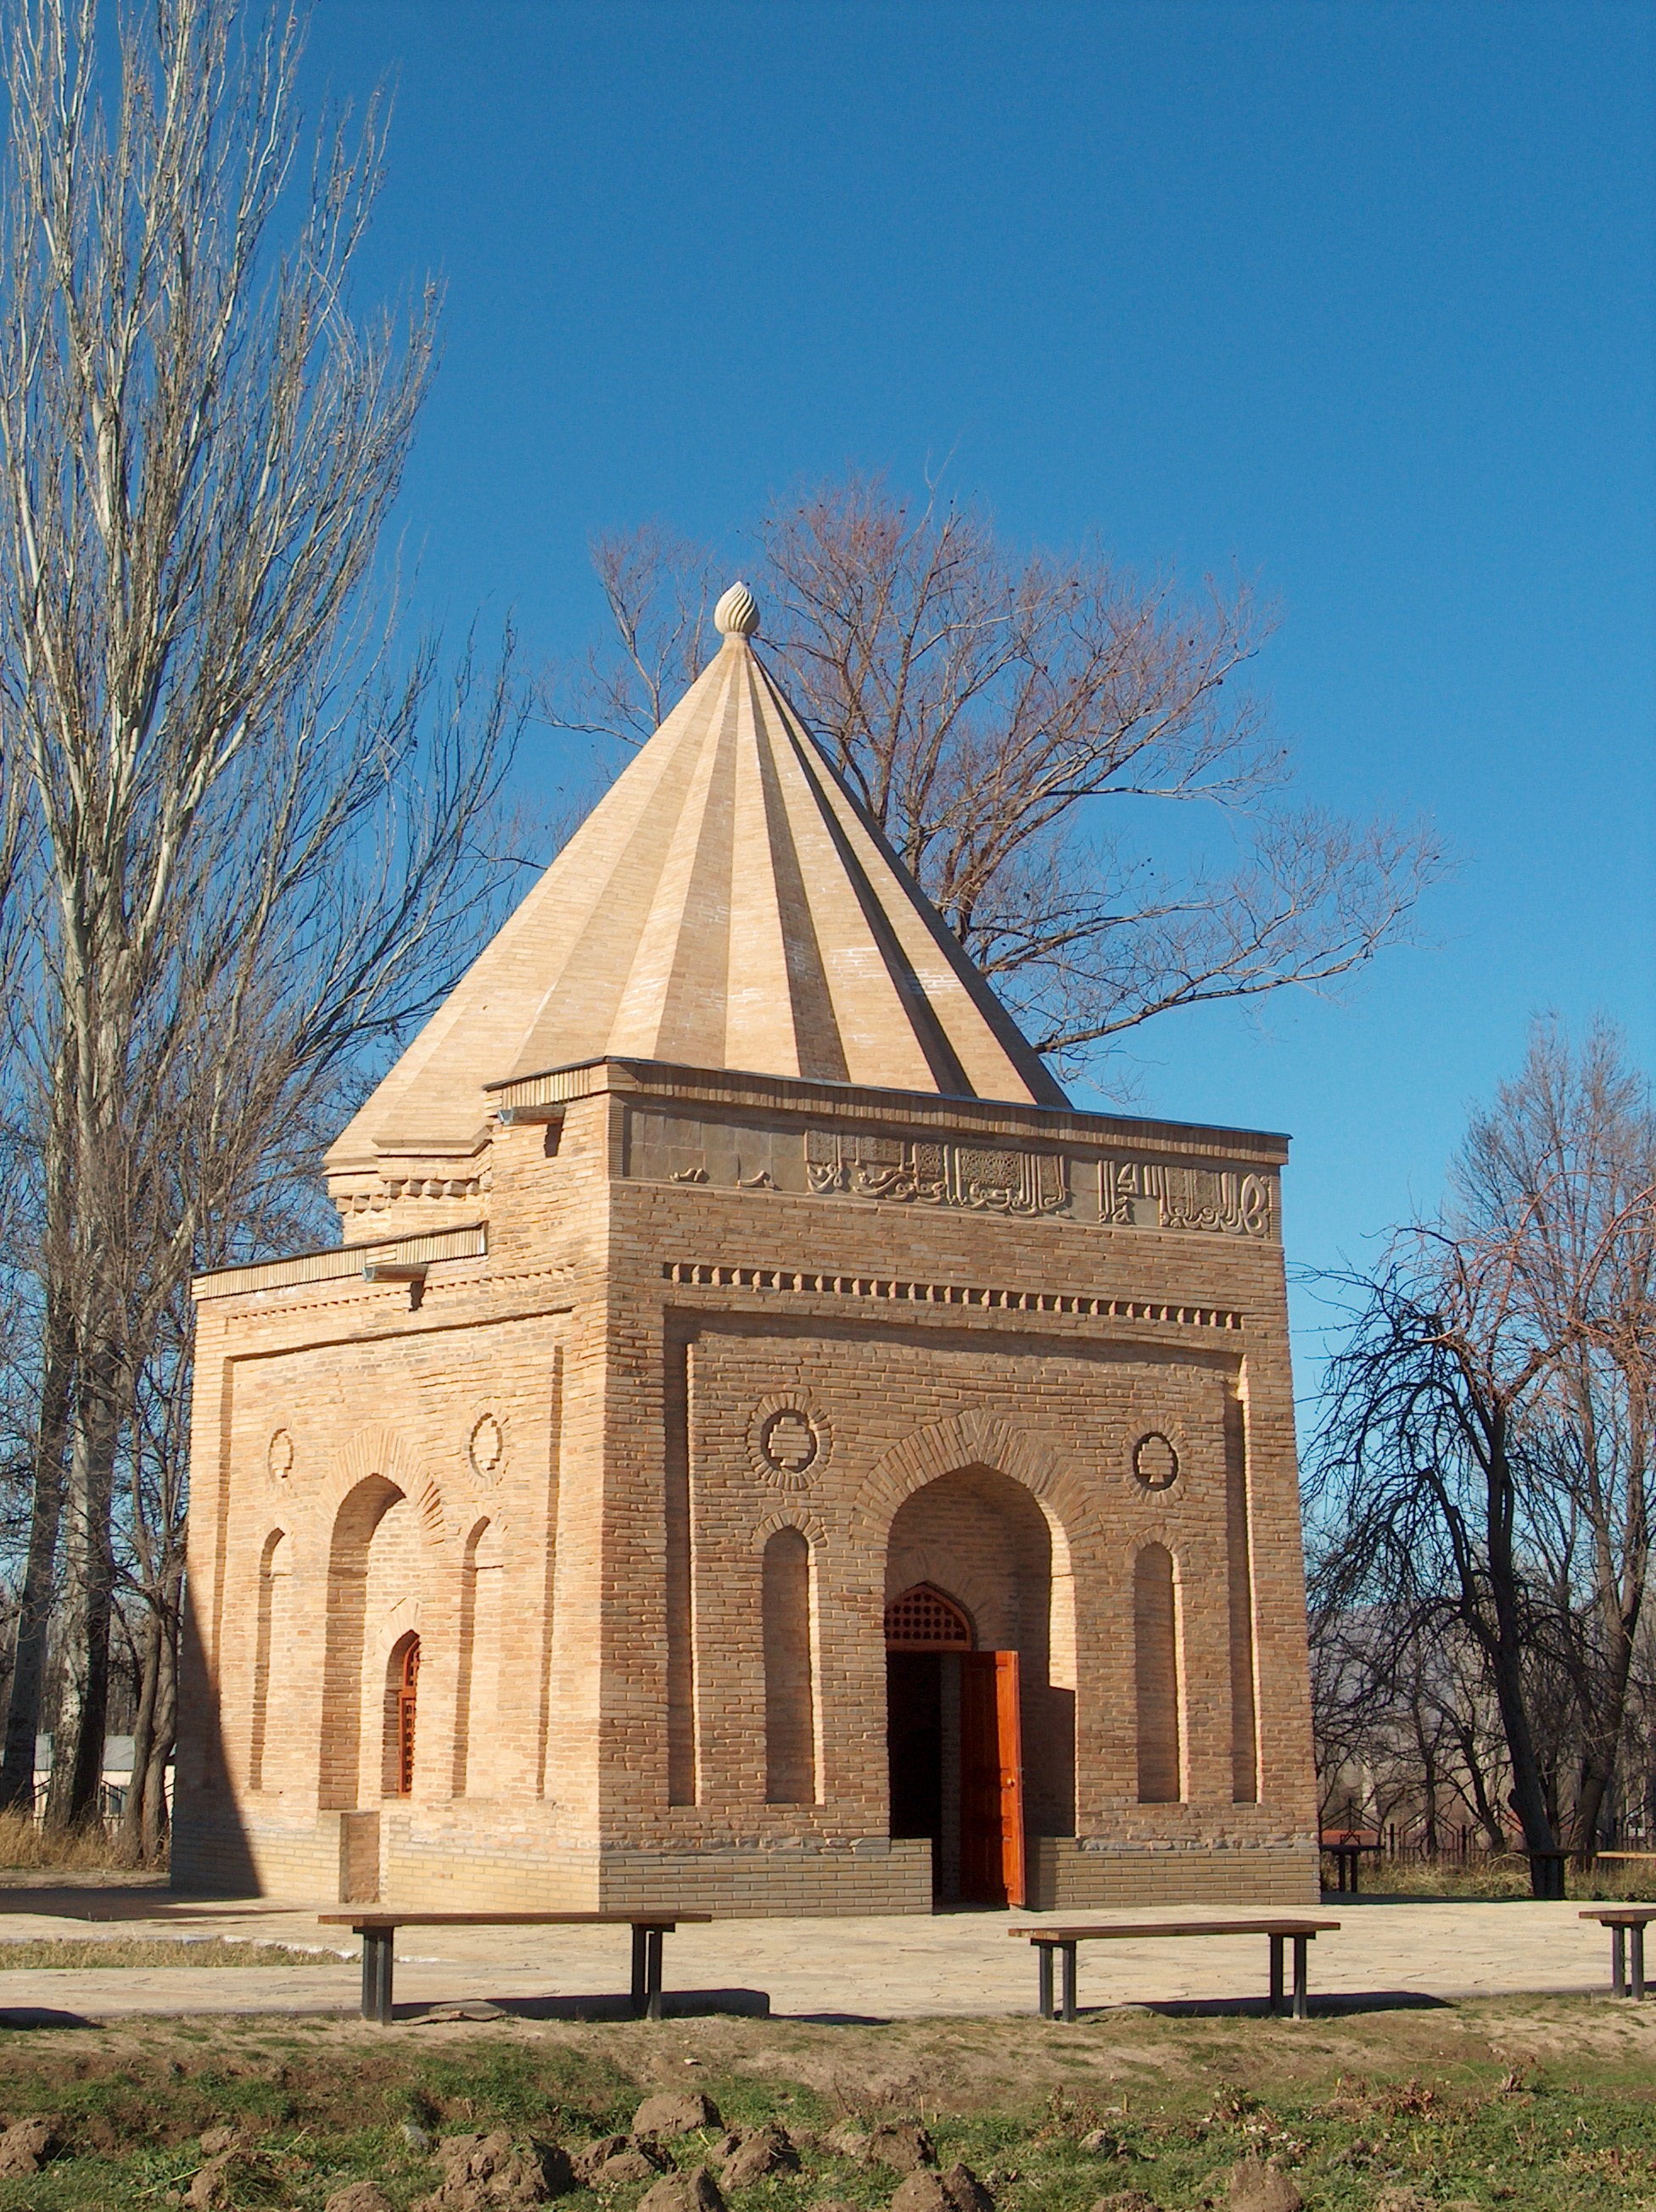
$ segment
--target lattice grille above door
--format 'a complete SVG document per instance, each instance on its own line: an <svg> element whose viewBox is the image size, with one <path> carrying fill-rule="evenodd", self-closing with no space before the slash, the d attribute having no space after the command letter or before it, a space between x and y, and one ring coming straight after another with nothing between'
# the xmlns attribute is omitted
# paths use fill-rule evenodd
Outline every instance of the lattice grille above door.
<svg viewBox="0 0 1656 2212"><path fill-rule="evenodd" d="M930 1584L920 1583L902 1593L887 1606L884 1618L886 1649L899 1650L969 1650L974 1649L974 1632L968 1615L953 1600Z"/></svg>

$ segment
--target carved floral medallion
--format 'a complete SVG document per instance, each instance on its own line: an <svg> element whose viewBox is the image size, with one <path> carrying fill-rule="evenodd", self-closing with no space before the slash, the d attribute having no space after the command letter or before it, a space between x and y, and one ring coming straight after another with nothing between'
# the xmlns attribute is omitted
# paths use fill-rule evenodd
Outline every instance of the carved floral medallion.
<svg viewBox="0 0 1656 2212"><path fill-rule="evenodd" d="M747 1427L748 1454L755 1473L771 1486L793 1492L808 1489L826 1464L831 1443L830 1431L825 1419L803 1399L791 1395L764 1398L754 1410Z"/></svg>
<svg viewBox="0 0 1656 2212"><path fill-rule="evenodd" d="M1161 1431L1151 1431L1140 1437L1132 1447L1131 1462L1134 1477L1142 1490L1154 1493L1168 1491L1178 1477L1181 1468L1180 1455L1173 1441Z"/></svg>

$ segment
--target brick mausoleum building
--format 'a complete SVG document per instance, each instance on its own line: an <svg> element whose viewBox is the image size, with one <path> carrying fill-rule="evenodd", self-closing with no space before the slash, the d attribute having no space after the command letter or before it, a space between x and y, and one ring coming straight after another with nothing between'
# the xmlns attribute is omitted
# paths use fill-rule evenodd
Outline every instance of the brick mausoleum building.
<svg viewBox="0 0 1656 2212"><path fill-rule="evenodd" d="M346 1243L199 1281L187 1666L174 1879L308 1899L608 1909L673 1905L724 1912L906 1911L957 1899L1076 1906L1165 1897L1312 1899L1318 1881L1305 1620L1280 1222L1280 1137L1075 1111L831 770L751 647L758 610L740 586L719 604L723 647L333 1146L327 1164Z"/></svg>

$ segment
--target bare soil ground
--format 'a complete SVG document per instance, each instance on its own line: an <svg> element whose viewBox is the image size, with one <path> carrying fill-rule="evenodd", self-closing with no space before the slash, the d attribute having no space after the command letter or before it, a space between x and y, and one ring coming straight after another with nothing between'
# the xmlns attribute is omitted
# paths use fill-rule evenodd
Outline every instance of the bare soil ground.
<svg viewBox="0 0 1656 2212"><path fill-rule="evenodd" d="M319 2208L348 2183L372 2179L395 2208L429 2196L441 2177L405 2123L433 2135L494 2128L575 2149L596 2136L625 2131L642 2096L662 2087L704 2090L731 2127L779 2119L801 2148L802 2169L730 2192L731 2212L806 2212L830 2199L861 2212L889 2204L898 2177L837 2151L827 2139L845 2121L916 2120L931 2130L942 2166L962 2159L990 2190L999 2212L1081 2212L1129 2189L1169 2212L1227 2203L1229 2169L1250 2154L1275 2160L1315 2212L1405 2212L1502 2205L1560 2212L1656 2204L1656 2008L1601 1999L1516 1999L1324 2016L1306 2023L1114 2008L1068 2027L1025 2019L845 2026L724 2018L614 2026L500 2020L403 2024L388 2032L338 2021L167 2022L0 2033L0 2116L52 2115L58 2148L38 2173L0 2179L0 2208L156 2207L179 2202L203 2171L202 2131L228 2125L238 2132L222 2203ZM642 2182L567 2197L568 2212L631 2212ZM712 2131L672 2147L681 2166L712 2156Z"/></svg>

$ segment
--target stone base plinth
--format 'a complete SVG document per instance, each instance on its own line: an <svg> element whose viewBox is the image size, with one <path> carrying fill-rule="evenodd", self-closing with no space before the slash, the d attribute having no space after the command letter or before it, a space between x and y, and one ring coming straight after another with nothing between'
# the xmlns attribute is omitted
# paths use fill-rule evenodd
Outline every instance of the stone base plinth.
<svg viewBox="0 0 1656 2212"><path fill-rule="evenodd" d="M931 1846L925 1841L868 1838L840 1845L669 1851L556 1845L527 1822L517 1833L436 1821L425 1825L406 1813L317 1814L311 1826L239 1819L202 1820L198 1813L174 1834L173 1886L186 1892L263 1895L298 1902L378 1902L421 1909L587 1911L682 1910L726 1917L928 1913L932 1908ZM1076 1911L1153 1904L1229 1903L1290 1907L1317 1904L1321 1893L1316 1844L1290 1838L1166 1847L1089 1838L1031 1837L1027 1854L1029 1910Z"/></svg>
<svg viewBox="0 0 1656 2212"><path fill-rule="evenodd" d="M1030 1839L1027 1863L1029 1905L1035 1910L1089 1911L1129 1905L1194 1903L1246 1903L1257 1906L1303 1906L1321 1901L1319 1856L1315 1842L1294 1840L1169 1848L1115 1844L1102 1839L1045 1837Z"/></svg>
<svg viewBox="0 0 1656 2212"><path fill-rule="evenodd" d="M677 1909L726 1917L912 1913L932 1909L930 1844L870 1838L840 1846L667 1852L556 1845L527 1827L517 1834L441 1823L424 1827L406 1814L320 1814L309 1827L232 1817L204 1819L198 1814L175 1832L172 1885L188 1893L266 1896L295 1902L381 1904L429 1910L614 1911Z"/></svg>

